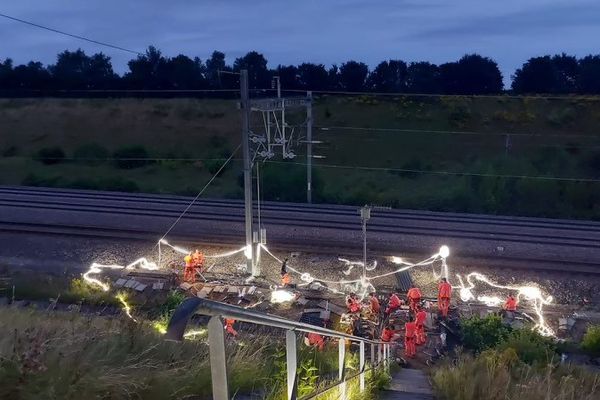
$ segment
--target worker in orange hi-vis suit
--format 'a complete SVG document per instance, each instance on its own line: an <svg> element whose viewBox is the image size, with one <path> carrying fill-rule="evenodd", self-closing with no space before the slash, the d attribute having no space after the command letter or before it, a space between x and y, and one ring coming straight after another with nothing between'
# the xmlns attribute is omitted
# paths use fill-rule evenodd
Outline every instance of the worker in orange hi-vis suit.
<svg viewBox="0 0 600 400"><path fill-rule="evenodd" d="M416 313L419 307L421 300L422 295L420 289L416 287L413 287L408 290L407 296L410 310L414 313Z"/></svg>
<svg viewBox="0 0 600 400"><path fill-rule="evenodd" d="M225 328L226 332L235 337L239 334L238 333L233 327L233 324L236 322L235 319L225 319Z"/></svg>
<svg viewBox="0 0 600 400"><path fill-rule="evenodd" d="M324 348L325 343L324 340L323 336L313 332L309 333L308 333L307 337L309 345L314 347L318 349L316 350L322 351Z"/></svg>
<svg viewBox="0 0 600 400"><path fill-rule="evenodd" d="M503 307L504 310L514 312L517 310L517 306L518 304L517 300L514 296L510 295L509 296L505 303Z"/></svg>
<svg viewBox="0 0 600 400"><path fill-rule="evenodd" d="M193 259L191 254L189 254L184 257L184 263L185 263L183 280L186 282L190 283L194 283L195 281L195 268L193 264Z"/></svg>
<svg viewBox="0 0 600 400"><path fill-rule="evenodd" d="M416 344L419 345L425 344L426 340L426 336L425 332L424 325L427 315L424 309L420 309L416 314L415 318L416 330Z"/></svg>
<svg viewBox="0 0 600 400"><path fill-rule="evenodd" d="M386 309L385 313L389 315L390 314L401 307L402 303L402 302L398 296L394 293L393 292L390 296L388 306Z"/></svg>
<svg viewBox="0 0 600 400"><path fill-rule="evenodd" d="M346 302L349 313L356 313L360 312L362 307L360 302L356 296L356 295L352 293L347 297Z"/></svg>
<svg viewBox="0 0 600 400"><path fill-rule="evenodd" d="M194 268L199 268L201 273L204 266L204 254L198 250L196 249L194 253L192 255L192 263L194 267Z"/></svg>
<svg viewBox="0 0 600 400"><path fill-rule="evenodd" d="M408 358L413 358L416 354L416 348L415 344L416 338L416 324L413 320L405 323L405 356Z"/></svg>
<svg viewBox="0 0 600 400"><path fill-rule="evenodd" d="M281 269L280 276L281 274L281 285L284 287L288 287L291 283L291 277L287 270L287 266L288 258L285 258L282 264Z"/></svg>
<svg viewBox="0 0 600 400"><path fill-rule="evenodd" d="M391 325L386 325L382 331L381 336L381 340L384 342L389 342L393 340L394 336L397 332L395 331Z"/></svg>
<svg viewBox="0 0 600 400"><path fill-rule="evenodd" d="M284 273L281 277L281 284L283 287L287 287L290 286L292 280L290 275L288 274L290 273Z"/></svg>
<svg viewBox="0 0 600 400"><path fill-rule="evenodd" d="M372 291L369 295L370 306L370 310L372 314L377 315L379 315L381 308L379 301L376 296L377 295L373 292Z"/></svg>
<svg viewBox="0 0 600 400"><path fill-rule="evenodd" d="M452 288L450 284L448 283L446 278L442 278L438 286L438 307L443 317L446 318L448 314L450 303Z"/></svg>

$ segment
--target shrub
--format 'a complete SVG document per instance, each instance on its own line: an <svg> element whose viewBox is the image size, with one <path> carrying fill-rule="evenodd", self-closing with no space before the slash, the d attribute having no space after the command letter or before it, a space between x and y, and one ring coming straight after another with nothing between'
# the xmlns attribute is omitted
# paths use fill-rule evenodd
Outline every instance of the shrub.
<svg viewBox="0 0 600 400"><path fill-rule="evenodd" d="M109 151L104 147L94 143L79 146L74 152L74 158L79 162L85 164L92 165L96 165L106 161L109 155Z"/></svg>
<svg viewBox="0 0 600 400"><path fill-rule="evenodd" d="M47 147L40 149L37 153L36 158L44 164L49 165L53 164L57 164L63 162L66 156L64 151L59 147Z"/></svg>
<svg viewBox="0 0 600 400"><path fill-rule="evenodd" d="M581 348L585 351L595 356L600 355L600 325L590 325L587 330L582 340L581 344Z"/></svg>
<svg viewBox="0 0 600 400"><path fill-rule="evenodd" d="M172 290L168 295L165 301L161 306L161 310L166 313L170 314L187 298L185 294L178 290Z"/></svg>
<svg viewBox="0 0 600 400"><path fill-rule="evenodd" d="M556 347L554 343L551 339L542 336L538 333L529 329L519 329L511 332L507 338L499 344L498 349L503 351L513 349L520 360L528 364L535 364L546 363L552 360L556 353Z"/></svg>
<svg viewBox="0 0 600 400"><path fill-rule="evenodd" d="M494 347L506 339L511 332L510 328L504 325L500 316L491 314L483 318L472 317L461 322L461 326L463 338L463 343L465 347L474 351L479 352Z"/></svg>
<svg viewBox="0 0 600 400"><path fill-rule="evenodd" d="M547 122L551 125L558 127L560 127L571 124L573 122L577 119L577 110L571 107L562 107L558 109L551 112L547 115Z"/></svg>
<svg viewBox="0 0 600 400"><path fill-rule="evenodd" d="M142 167L151 163L148 159L148 154L143 146L127 146L129 147L124 147L114 152L114 157L116 160L116 167L123 169L132 169Z"/></svg>

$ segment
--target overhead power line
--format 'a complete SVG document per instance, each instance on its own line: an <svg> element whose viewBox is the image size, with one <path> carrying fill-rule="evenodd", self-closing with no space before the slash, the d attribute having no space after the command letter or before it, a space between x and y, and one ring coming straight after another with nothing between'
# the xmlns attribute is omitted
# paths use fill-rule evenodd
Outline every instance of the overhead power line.
<svg viewBox="0 0 600 400"><path fill-rule="evenodd" d="M140 94L147 93L151 94L174 93L239 93L239 89L46 89L2 89L1 92L11 92L45 94L45 93L76 94L82 93L99 94ZM261 93L274 90L269 88L263 89L249 89L250 92Z"/></svg>
<svg viewBox="0 0 600 400"><path fill-rule="evenodd" d="M205 191L218 176L221 172L233 158L242 145L241 142L233 151L231 154L215 173L195 197L181 213L173 223L167 230L161 238L157 244L166 237L177 224L181 219Z"/></svg>
<svg viewBox="0 0 600 400"><path fill-rule="evenodd" d="M315 128L324 131L331 131L338 130L363 132L404 133L415 133L419 134L423 133L438 134L470 135L479 136L517 136L540 137L583 137L600 138L600 134L596 135L574 133L576 134L559 133L555 134L518 132L492 132L470 131L439 130L423 129L386 128L373 128L349 126L318 126Z"/></svg>
<svg viewBox="0 0 600 400"><path fill-rule="evenodd" d="M70 33L52 28L29 21L25 20L1 13L0 12L0 17L1 17L42 29L63 35L103 46L114 49L138 55L143 55L143 53L108 43L92 39L82 36Z"/></svg>
<svg viewBox="0 0 600 400"><path fill-rule="evenodd" d="M228 160L235 161L242 160L238 158L229 159L227 158L156 158L152 157L122 158L111 157L107 158L82 157L84 158L76 157L36 157L16 156L4 157L6 158L32 160L38 161L49 160L76 161L96 161L100 162L117 161L150 161L154 162L165 161L222 161Z"/></svg>
<svg viewBox="0 0 600 400"><path fill-rule="evenodd" d="M487 98L510 99L535 99L558 100L579 100L600 101L600 94L567 94L563 96L537 95L521 95L499 94L444 94L422 93L390 92L359 92L347 91L325 90L299 89L285 89L284 92L307 93L305 92L310 91L314 94L358 96L380 96L403 97L424 97L428 98L445 97L472 98Z"/></svg>
<svg viewBox="0 0 600 400"><path fill-rule="evenodd" d="M400 168L375 167L357 166L350 166L331 164L317 164L313 163L312 166L317 167L337 169L375 171L398 172L425 174L433 175L456 176L472 176L496 178L509 179L527 179L532 180L555 181L588 182L600 182L600 179L590 178L561 177L543 176L517 175L500 174L478 173L451 171L434 171ZM268 160L267 163L301 165L306 166L306 163L295 162L275 161Z"/></svg>

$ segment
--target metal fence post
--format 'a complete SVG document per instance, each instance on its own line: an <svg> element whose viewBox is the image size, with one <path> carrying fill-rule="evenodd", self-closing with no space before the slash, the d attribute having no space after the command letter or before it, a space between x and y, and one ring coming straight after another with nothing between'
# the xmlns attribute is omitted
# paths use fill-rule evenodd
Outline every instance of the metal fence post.
<svg viewBox="0 0 600 400"><path fill-rule="evenodd" d="M208 328L209 350L213 397L214 400L229 400L228 381L227 377L226 356L225 350L224 329L220 316L214 316L209 319Z"/></svg>
<svg viewBox="0 0 600 400"><path fill-rule="evenodd" d="M286 330L286 353L287 375L287 400L295 400L297 397L297 341L296 334L291 330Z"/></svg>
<svg viewBox="0 0 600 400"><path fill-rule="evenodd" d="M360 378L360 393L364 392L365 388L365 375L364 371L365 367L365 345L364 341L360 341L360 358L359 362Z"/></svg>
<svg viewBox="0 0 600 400"><path fill-rule="evenodd" d="M344 380L345 372L345 339L341 338L339 339L338 356L338 360L339 372L338 377L340 382L340 400L346 400L346 384Z"/></svg>
<svg viewBox="0 0 600 400"><path fill-rule="evenodd" d="M375 346L372 342L371 345L371 352L370 356L371 362L371 367L374 367L375 365Z"/></svg>
<svg viewBox="0 0 600 400"><path fill-rule="evenodd" d="M384 355L385 353L384 360L384 365L387 371L389 371L389 367L390 365L389 361L390 353L390 346L389 344L385 344L384 347Z"/></svg>

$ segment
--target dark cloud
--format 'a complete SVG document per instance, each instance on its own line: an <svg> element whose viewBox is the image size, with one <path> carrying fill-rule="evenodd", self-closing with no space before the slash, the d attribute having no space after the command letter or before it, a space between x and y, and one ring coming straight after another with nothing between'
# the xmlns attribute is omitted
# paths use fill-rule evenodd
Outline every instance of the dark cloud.
<svg viewBox="0 0 600 400"><path fill-rule="evenodd" d="M492 57L499 62L507 79L514 69L531 56L562 51L579 55L598 51L594 38L600 37L600 4L595 0L504 0L500 2L475 0L305 0L298 2L275 0L169 0L4 0L0 12L142 52L149 45L154 45L170 56L181 53L206 59L215 48L225 52L229 62L252 49L265 54L272 66L309 61L327 64L340 63L349 59L361 60L373 65L384 59L427 60L438 63L456 59L466 53L475 52ZM18 63L34 59L51 64L59 51L81 47L88 52L102 51L112 57L116 71L123 72L132 55L65 37L0 18L0 58L11 57Z"/></svg>

